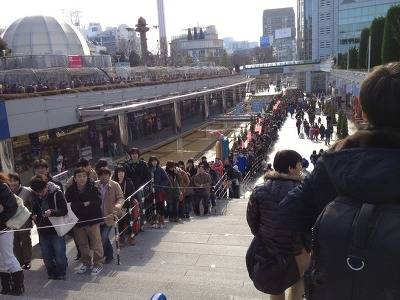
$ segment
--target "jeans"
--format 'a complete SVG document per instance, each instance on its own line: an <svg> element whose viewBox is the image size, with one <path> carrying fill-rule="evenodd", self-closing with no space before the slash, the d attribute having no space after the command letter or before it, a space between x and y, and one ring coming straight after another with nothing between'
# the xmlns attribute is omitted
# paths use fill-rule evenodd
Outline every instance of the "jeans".
<svg viewBox="0 0 400 300"><path fill-rule="evenodd" d="M113 226L108 226L107 224L103 223L100 226L101 237L103 246L103 250L105 259L112 259L113 257L113 248L109 237L112 227Z"/></svg>
<svg viewBox="0 0 400 300"><path fill-rule="evenodd" d="M202 203L204 210L204 215L208 214L209 208L209 194L207 193L201 192L197 192L195 199L194 197L193 209L196 216L200 215L200 203Z"/></svg>
<svg viewBox="0 0 400 300"><path fill-rule="evenodd" d="M168 217L173 220L178 218L178 199L173 199L168 201Z"/></svg>
<svg viewBox="0 0 400 300"><path fill-rule="evenodd" d="M39 242L42 254L43 260L47 270L48 276L55 277L65 276L67 267L66 246L65 242L64 237L59 237L56 233L52 233L42 234L39 233Z"/></svg>
<svg viewBox="0 0 400 300"><path fill-rule="evenodd" d="M20 271L21 269L20 265L17 259L14 255L13 250L13 243L14 233L12 232L7 232L5 233L1 233L0 236L0 272L10 273L14 273Z"/></svg>

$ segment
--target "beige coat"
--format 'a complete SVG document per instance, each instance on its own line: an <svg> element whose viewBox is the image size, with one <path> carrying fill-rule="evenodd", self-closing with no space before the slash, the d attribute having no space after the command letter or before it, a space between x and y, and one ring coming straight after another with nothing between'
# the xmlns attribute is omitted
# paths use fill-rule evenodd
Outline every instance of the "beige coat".
<svg viewBox="0 0 400 300"><path fill-rule="evenodd" d="M108 187L106 192L104 209L103 213L105 217L112 214L116 215L120 215L122 210L114 208L116 207L114 206L120 203L121 207L125 200L122 189L118 183L112 180L110 180L108 184ZM115 222L113 216L110 216L105 219L105 223L109 226L114 226ZM96 187L100 189L100 182L99 180L95 182ZM102 206L103 208L103 203Z"/></svg>

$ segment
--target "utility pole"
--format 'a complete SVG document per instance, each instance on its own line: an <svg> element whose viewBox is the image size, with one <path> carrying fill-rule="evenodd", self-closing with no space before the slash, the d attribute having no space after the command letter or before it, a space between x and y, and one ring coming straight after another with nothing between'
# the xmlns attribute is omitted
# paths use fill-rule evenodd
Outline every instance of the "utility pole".
<svg viewBox="0 0 400 300"><path fill-rule="evenodd" d="M350 48L348 48L347 55L347 70L349 70L349 54Z"/></svg>
<svg viewBox="0 0 400 300"><path fill-rule="evenodd" d="M369 39L368 54L368 74L370 71L371 55L371 34L369 35Z"/></svg>

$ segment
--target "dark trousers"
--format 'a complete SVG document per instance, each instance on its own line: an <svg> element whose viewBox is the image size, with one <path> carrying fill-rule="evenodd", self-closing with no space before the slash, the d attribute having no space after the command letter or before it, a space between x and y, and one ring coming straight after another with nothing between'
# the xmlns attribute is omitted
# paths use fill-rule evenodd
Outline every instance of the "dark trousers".
<svg viewBox="0 0 400 300"><path fill-rule="evenodd" d="M67 267L66 246L65 242L64 237L59 237L56 233L44 234L39 234L39 242L42 254L43 260L47 270L48 276L56 277L65 276Z"/></svg>
<svg viewBox="0 0 400 300"><path fill-rule="evenodd" d="M189 195L185 196L185 197L183 205L184 203L184 217L189 217L191 210L191 206L193 201L192 201L194 196L192 195Z"/></svg>
<svg viewBox="0 0 400 300"><path fill-rule="evenodd" d="M170 220L174 220L178 218L178 204L179 200L177 199L171 199L167 201L168 206L168 216Z"/></svg>
<svg viewBox="0 0 400 300"><path fill-rule="evenodd" d="M113 226L109 226L104 223L103 222L100 226L100 229L103 246L104 257L107 259L112 259L113 257L113 248L109 237L112 227Z"/></svg>
<svg viewBox="0 0 400 300"><path fill-rule="evenodd" d="M209 210L209 194L204 192L197 192L196 196L194 199L193 208L195 215L199 216L200 214L200 203L202 203L204 209L204 213L205 215L208 214Z"/></svg>
<svg viewBox="0 0 400 300"><path fill-rule="evenodd" d="M14 235L14 253L20 264L30 263L31 262L32 254L32 247L31 234L30 230L26 230L26 231L15 232Z"/></svg>

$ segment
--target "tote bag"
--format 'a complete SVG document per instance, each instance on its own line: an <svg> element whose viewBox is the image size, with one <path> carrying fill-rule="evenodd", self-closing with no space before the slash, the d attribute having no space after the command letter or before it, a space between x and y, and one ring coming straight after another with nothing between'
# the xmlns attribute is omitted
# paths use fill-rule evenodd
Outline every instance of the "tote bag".
<svg viewBox="0 0 400 300"><path fill-rule="evenodd" d="M13 196L15 196L18 207L16 212L13 217L12 217L6 222L6 226L11 229L19 229L23 227L23 225L27 222L31 215L31 214L28 209L24 206L23 199L16 195Z"/></svg>
<svg viewBox="0 0 400 300"><path fill-rule="evenodd" d="M71 209L71 205L70 203L66 203L68 212L65 216L57 217L49 217L49 220L54 227L55 231L57 232L58 236L62 237L70 231L75 225L78 221L78 219ZM54 198L53 198L56 210L58 209L57 207L56 194L58 193L54 193Z"/></svg>

